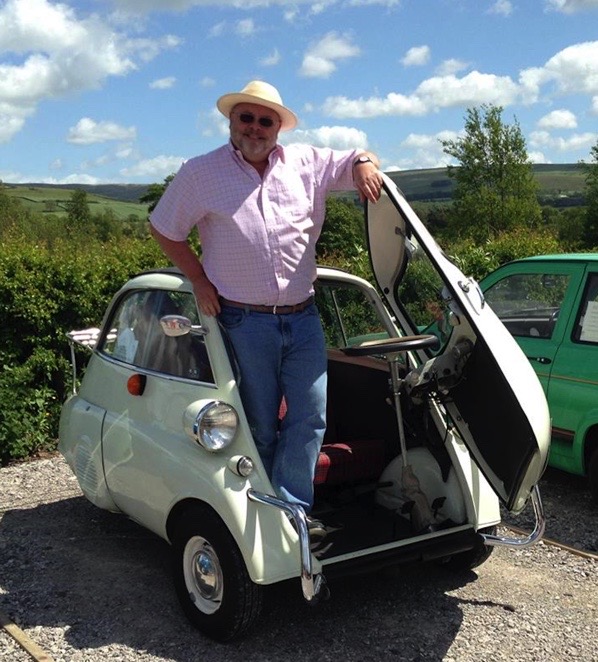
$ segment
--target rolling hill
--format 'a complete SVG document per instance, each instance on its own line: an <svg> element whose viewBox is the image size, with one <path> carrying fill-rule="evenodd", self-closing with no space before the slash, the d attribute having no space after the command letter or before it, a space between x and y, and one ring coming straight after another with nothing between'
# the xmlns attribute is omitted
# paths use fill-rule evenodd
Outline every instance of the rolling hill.
<svg viewBox="0 0 598 662"><path fill-rule="evenodd" d="M3 183L3 192L21 199L23 203L42 213L64 214L66 205L74 189L86 190L92 213L104 207L110 207L119 219L134 215L144 219L147 215L147 206L138 202L147 191L149 185L125 184L77 185L59 185L35 183L25 184ZM585 175L578 164L538 164L533 167L539 186L539 199L542 204L558 207L575 206L583 204L583 192L585 185ZM410 201L430 203L445 203L450 201L455 182L447 176L445 168L404 171L395 171L388 173Z"/></svg>

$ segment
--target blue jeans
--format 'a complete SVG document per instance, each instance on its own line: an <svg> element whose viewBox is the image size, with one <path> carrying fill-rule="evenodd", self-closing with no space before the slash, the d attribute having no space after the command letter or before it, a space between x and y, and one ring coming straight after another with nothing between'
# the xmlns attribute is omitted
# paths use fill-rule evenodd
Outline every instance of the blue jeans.
<svg viewBox="0 0 598 662"><path fill-rule="evenodd" d="M326 410L327 362L325 341L317 307L313 303L301 312L281 315L255 312L236 307L222 305L219 322L226 331L234 349L240 372L240 394L256 447L277 496L292 503L301 504L308 513L313 505L313 482L315 469L326 426ZM279 422L279 409L283 395L287 406L286 416Z"/></svg>

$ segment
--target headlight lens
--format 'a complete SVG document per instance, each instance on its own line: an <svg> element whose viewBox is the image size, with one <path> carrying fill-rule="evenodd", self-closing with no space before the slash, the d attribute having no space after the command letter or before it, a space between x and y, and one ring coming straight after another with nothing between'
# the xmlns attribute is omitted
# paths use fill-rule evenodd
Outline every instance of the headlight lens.
<svg viewBox="0 0 598 662"><path fill-rule="evenodd" d="M227 447L234 440L238 425L238 415L233 407L225 403L214 401L202 408L197 415L193 429L195 437L199 444L207 450L213 452L219 451Z"/></svg>

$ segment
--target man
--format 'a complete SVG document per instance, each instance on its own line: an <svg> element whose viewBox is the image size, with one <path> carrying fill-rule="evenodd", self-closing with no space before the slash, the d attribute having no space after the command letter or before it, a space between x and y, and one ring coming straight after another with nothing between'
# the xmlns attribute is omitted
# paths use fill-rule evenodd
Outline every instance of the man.
<svg viewBox="0 0 598 662"><path fill-rule="evenodd" d="M324 219L326 194L331 190L347 190L356 187L362 200L378 201L382 182L377 156L369 152L320 149L305 145L282 146L277 143L278 133L296 127L297 116L284 105L276 88L263 81L252 81L239 93L226 94L219 99L216 106L230 121L230 142L209 153L185 162L151 215L152 232L167 256L191 281L201 313L217 317L229 336L240 366L240 393L256 446L277 496L303 506L307 514L313 506L313 477L325 429L326 395L326 348L321 324L313 299L313 285L316 275L315 247ZM201 262L186 240L193 227L197 226L203 251ZM278 413L283 396L287 411L279 426ZM322 530L318 522L307 518L312 533Z"/></svg>

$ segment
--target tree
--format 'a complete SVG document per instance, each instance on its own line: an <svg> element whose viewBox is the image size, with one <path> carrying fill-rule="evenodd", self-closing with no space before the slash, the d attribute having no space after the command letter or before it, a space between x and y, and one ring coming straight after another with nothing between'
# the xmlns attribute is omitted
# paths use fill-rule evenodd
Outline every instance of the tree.
<svg viewBox="0 0 598 662"><path fill-rule="evenodd" d="M582 162L586 175L586 186L585 193L586 209L584 223L584 231L583 235L585 247L594 248L598 247L598 140L591 150L592 161L587 164Z"/></svg>
<svg viewBox="0 0 598 662"><path fill-rule="evenodd" d="M444 152L458 160L459 166L448 166L447 175L456 181L449 227L457 236L472 237L479 243L516 227L535 227L541 223L541 208L537 200L537 184L533 175L532 165L528 158L524 137L516 120L513 125L505 125L502 120L502 107L484 104L479 108L467 109L464 137L456 140L441 140Z"/></svg>
<svg viewBox="0 0 598 662"><path fill-rule="evenodd" d="M66 205L68 217L68 225L71 230L86 228L91 220L91 214L88 203L86 190L76 189L72 193L70 198Z"/></svg>
<svg viewBox="0 0 598 662"><path fill-rule="evenodd" d="M92 219L92 231L100 241L105 242L112 238L120 238L123 233L123 224L117 217L115 213L112 209L108 208L94 215Z"/></svg>
<svg viewBox="0 0 598 662"><path fill-rule="evenodd" d="M571 207L561 211L557 211L553 225L556 230L556 236L560 245L563 250L574 252L583 248L584 244L584 233L585 219L586 215L583 207Z"/></svg>
<svg viewBox="0 0 598 662"><path fill-rule="evenodd" d="M148 213L151 213L154 209L168 186L175 176L175 172L166 177L162 184L154 183L149 186L146 194L139 199L139 203L148 203Z"/></svg>

